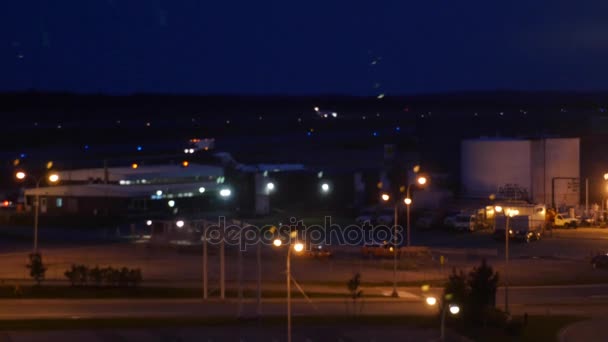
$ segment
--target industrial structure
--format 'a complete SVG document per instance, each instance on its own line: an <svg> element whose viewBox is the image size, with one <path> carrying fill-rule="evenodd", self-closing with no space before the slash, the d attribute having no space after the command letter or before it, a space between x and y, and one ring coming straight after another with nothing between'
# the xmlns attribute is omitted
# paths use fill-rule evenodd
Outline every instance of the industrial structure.
<svg viewBox="0 0 608 342"><path fill-rule="evenodd" d="M463 196L469 198L486 198L493 196L498 199L517 200L524 200L535 203L544 203L555 208L577 207L580 202L580 138L509 139L501 138L482 138L471 140L462 140L461 145L461 182Z"/></svg>

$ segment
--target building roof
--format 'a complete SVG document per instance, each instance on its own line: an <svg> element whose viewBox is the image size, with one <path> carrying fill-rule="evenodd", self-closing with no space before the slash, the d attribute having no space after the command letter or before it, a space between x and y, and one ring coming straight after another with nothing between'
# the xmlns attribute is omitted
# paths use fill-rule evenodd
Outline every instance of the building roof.
<svg viewBox="0 0 608 342"><path fill-rule="evenodd" d="M197 177L202 178L212 178L224 176L224 171L222 167L218 166L191 164L187 167L183 167L180 165L153 165L149 166L141 165L136 168L130 167L97 168L89 169L82 169L62 171L58 171L57 173L62 181L75 181L84 182L94 180L104 180L107 171L108 181L113 182L118 182L122 180L141 180L187 178Z"/></svg>
<svg viewBox="0 0 608 342"><path fill-rule="evenodd" d="M200 195L199 188L204 187L204 192L211 191L219 191L224 185L213 182L198 182L194 183L167 184L159 185L155 184L137 185L95 184L71 185L63 185L25 189L25 196L33 196L37 194L40 196L45 196L86 197L116 197L129 198L133 197L166 198L190 197ZM157 191L161 191L162 195L157 195Z"/></svg>

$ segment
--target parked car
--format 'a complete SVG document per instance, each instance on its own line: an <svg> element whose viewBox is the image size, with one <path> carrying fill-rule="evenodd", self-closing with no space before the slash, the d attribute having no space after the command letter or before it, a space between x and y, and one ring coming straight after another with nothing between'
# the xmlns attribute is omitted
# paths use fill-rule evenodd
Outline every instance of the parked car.
<svg viewBox="0 0 608 342"><path fill-rule="evenodd" d="M302 256L306 257L319 258L328 258L333 256L333 255L330 249L323 245L312 245L311 244L310 249L306 249L302 252Z"/></svg>
<svg viewBox="0 0 608 342"><path fill-rule="evenodd" d="M440 225L439 224L440 222L439 217L436 213L432 212L426 212L419 216L415 223L415 227L419 229L430 229Z"/></svg>
<svg viewBox="0 0 608 342"><path fill-rule="evenodd" d="M444 225L449 229L460 231L475 231L475 216L473 215L460 213L455 215L446 217L444 220Z"/></svg>
<svg viewBox="0 0 608 342"><path fill-rule="evenodd" d="M376 224L379 225L392 226L394 221L394 209L390 208L384 208L379 211L376 217Z"/></svg>
<svg viewBox="0 0 608 342"><path fill-rule="evenodd" d="M555 216L555 220L554 221L553 226L557 228L577 228L580 224L580 220L576 218L569 217L567 213L560 213Z"/></svg>
<svg viewBox="0 0 608 342"><path fill-rule="evenodd" d="M368 210L364 210L356 217L355 221L357 225L361 226L365 224L367 222L370 224L374 224L375 218L375 212L372 210L366 209Z"/></svg>
<svg viewBox="0 0 608 342"><path fill-rule="evenodd" d="M591 264L593 268L608 268L608 254L602 254L594 256L591 260Z"/></svg>
<svg viewBox="0 0 608 342"><path fill-rule="evenodd" d="M362 246L361 252L363 257L392 257L396 251L395 246L391 243L386 242L381 244L370 244Z"/></svg>

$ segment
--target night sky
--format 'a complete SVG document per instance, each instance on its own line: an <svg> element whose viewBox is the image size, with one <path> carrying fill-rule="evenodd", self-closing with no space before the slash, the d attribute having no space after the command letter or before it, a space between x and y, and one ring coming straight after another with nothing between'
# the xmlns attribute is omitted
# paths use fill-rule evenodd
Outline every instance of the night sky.
<svg viewBox="0 0 608 342"><path fill-rule="evenodd" d="M579 2L562 0L508 1L341 1L319 0L293 1L93 0L87 1L37 1L19 0L0 3L0 91L41 90L104 93L164 92L173 93L317 94L324 93L370 95L506 89L521 90L608 90L608 69L605 65L608 58L608 2L599 0Z"/></svg>

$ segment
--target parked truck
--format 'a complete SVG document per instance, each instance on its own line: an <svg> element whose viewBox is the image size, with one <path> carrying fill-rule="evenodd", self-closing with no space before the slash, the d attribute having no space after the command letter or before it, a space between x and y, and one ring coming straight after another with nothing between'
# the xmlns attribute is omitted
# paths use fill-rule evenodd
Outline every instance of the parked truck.
<svg viewBox="0 0 608 342"><path fill-rule="evenodd" d="M497 239L504 239L507 235L505 231L507 228L509 239L518 240L528 242L540 239L544 231L546 222L546 209L544 205L521 205L515 206L504 207L502 214L496 214L494 220L494 237Z"/></svg>

